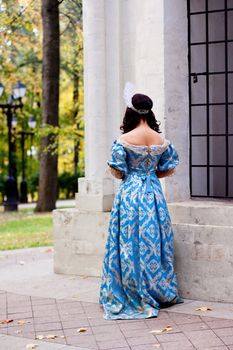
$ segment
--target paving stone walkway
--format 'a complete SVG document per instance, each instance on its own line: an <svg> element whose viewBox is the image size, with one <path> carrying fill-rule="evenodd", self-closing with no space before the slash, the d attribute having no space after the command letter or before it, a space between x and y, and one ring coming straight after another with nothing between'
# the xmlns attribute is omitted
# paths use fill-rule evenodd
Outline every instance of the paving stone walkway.
<svg viewBox="0 0 233 350"><path fill-rule="evenodd" d="M206 349L220 350L227 349L233 349L233 320L229 320L171 312L167 309L160 310L159 317L143 320L123 320L111 321L103 319L103 314L101 306L97 303L82 302L66 299L43 298L10 293L4 291L0 291L0 320L13 320L12 322L0 325L0 333L21 338L27 338L32 340L27 342L37 344L37 337L43 336L43 341L54 343L74 346L78 349L96 349L105 350L109 349L120 350L151 350L156 348L165 350ZM156 333L168 326L171 326L172 330ZM86 332L78 332L82 327ZM38 349L43 349L43 345L39 345ZM46 339L47 336L53 339Z"/></svg>
<svg viewBox="0 0 233 350"><path fill-rule="evenodd" d="M105 350L151 350L155 349L168 350L188 350L192 349L209 350L223 350L228 349L233 350L233 305L224 303L212 303L214 311L198 312L194 308L203 305L207 305L211 303L185 299L185 303L165 309L161 309L157 318L141 320L122 320L110 321L103 318L102 308L93 298L93 292L90 288L93 284L93 279L88 282L88 278L60 276L56 276L58 285L55 278L50 286L50 297L44 296L49 294L48 290L40 289L40 284L34 285L31 268L34 272L35 278L41 278L39 267L36 271L33 261L41 262L41 270L45 268L44 263L52 265L52 251L47 248L33 249L0 253L2 260L0 266L0 321L7 320L13 320L8 323L0 323L0 350L24 350L28 344L35 344L37 350L88 350L92 349ZM54 297L57 288L62 288L62 282L65 290L76 283L76 288L83 288L86 292L86 299L84 293L79 298L63 293L67 297ZM22 289L22 278L26 286L19 294L19 285ZM14 280L16 273L20 273L21 278L15 279L15 292L14 288ZM49 282L49 275L45 275L45 283ZM91 301L87 301L89 292L92 296ZM9 288L4 288L10 280ZM82 333L79 329L85 328ZM219 317L222 311L223 317ZM163 330L168 326L167 330Z"/></svg>

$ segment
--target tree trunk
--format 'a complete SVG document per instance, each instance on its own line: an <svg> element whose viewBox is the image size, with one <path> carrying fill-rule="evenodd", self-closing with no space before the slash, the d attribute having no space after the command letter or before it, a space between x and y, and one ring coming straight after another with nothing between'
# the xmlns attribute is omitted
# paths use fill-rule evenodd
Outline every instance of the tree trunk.
<svg viewBox="0 0 233 350"><path fill-rule="evenodd" d="M43 34L43 53L42 76L42 90L43 94L42 99L42 123L51 125L52 126L58 126L59 100L59 67L60 63L59 44L59 2L56 0L42 0L42 12ZM36 210L41 212L55 210L57 195L57 167L58 163L57 148L54 144L54 140L56 140L56 136L52 132L47 136L43 136L41 141L40 160L39 196Z"/></svg>

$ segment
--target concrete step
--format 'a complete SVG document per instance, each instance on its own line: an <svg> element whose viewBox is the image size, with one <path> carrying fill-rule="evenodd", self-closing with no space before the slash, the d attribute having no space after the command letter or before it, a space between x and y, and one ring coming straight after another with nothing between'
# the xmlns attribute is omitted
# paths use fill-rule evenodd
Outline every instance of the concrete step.
<svg viewBox="0 0 233 350"><path fill-rule="evenodd" d="M179 286L183 297L188 298L192 296L193 299L198 299L214 301L223 301L228 302L232 301L233 295L232 291L233 283L233 226L204 225L173 223L174 236L175 267L179 282Z"/></svg>
<svg viewBox="0 0 233 350"><path fill-rule="evenodd" d="M233 250L232 242L233 240L233 226L227 226L207 225L193 224L173 223L174 235L182 242L188 242L199 245L201 244L216 245L223 245ZM233 258L232 261L233 263Z"/></svg>
<svg viewBox="0 0 233 350"><path fill-rule="evenodd" d="M203 201L189 200L191 201L169 203L168 206L171 217L173 223L182 223L204 225L229 226L233 226L233 201Z"/></svg>

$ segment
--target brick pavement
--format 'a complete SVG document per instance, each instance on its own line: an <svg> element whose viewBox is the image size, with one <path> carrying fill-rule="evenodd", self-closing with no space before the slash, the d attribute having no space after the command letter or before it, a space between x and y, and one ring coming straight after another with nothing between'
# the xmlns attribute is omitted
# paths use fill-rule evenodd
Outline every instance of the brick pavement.
<svg viewBox="0 0 233 350"><path fill-rule="evenodd" d="M24 350L29 342L38 344L37 350L86 350L90 349L109 350L151 350L155 349L168 350L184 350L188 349L215 350L233 349L233 303L225 303L190 300L186 299L184 304L175 305L169 308L160 310L158 318L142 320L126 320L108 321L103 318L102 309L98 303L99 278L84 276L69 276L53 274L53 250L47 247L0 252L0 320L13 319L10 324L0 324L0 350ZM204 312L195 311L198 306L206 305L212 308L212 311ZM169 324L173 329L160 333L150 332L154 330L161 330ZM80 333L76 332L80 328L85 328L86 332ZM55 335L55 339L46 339L47 335ZM42 341L35 338L39 335L43 335Z"/></svg>
<svg viewBox="0 0 233 350"><path fill-rule="evenodd" d="M233 320L199 315L193 315L173 312L169 312L169 308L160 310L159 317L143 320L122 320L110 321L103 318L102 308L98 303L84 302L68 299L45 298L18 294L4 291L0 291L0 320L11 319L14 321L7 324L0 324L0 334L12 336L19 338L28 338L28 343L37 343L36 337L39 335L55 335L56 339L48 339L44 338L42 342L47 342L72 346L76 349L123 350L151 350L155 349L172 350L208 349L217 350L233 349ZM169 325L173 328L169 331L160 333L153 333L152 330L160 330ZM86 328L85 332L76 332L80 328ZM43 350L43 345L39 344L37 350Z"/></svg>

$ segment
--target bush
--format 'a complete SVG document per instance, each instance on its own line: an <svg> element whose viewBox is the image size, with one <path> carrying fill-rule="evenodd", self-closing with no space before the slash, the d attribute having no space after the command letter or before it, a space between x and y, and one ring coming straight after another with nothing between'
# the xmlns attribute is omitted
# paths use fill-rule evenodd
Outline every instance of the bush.
<svg viewBox="0 0 233 350"><path fill-rule="evenodd" d="M37 172L33 173L28 179L28 193L32 194L31 195L32 202L34 199L35 193L39 192L38 191L39 181L39 173Z"/></svg>
<svg viewBox="0 0 233 350"><path fill-rule="evenodd" d="M78 190L78 178L84 176L84 173L80 171L78 171L77 175L72 174L68 172L65 172L60 175L59 174L58 180L59 194L59 198L62 197L63 197L66 199L74 198L75 194Z"/></svg>
<svg viewBox="0 0 233 350"><path fill-rule="evenodd" d="M2 174L0 174L0 202L2 203L4 199L4 194L5 186L6 176L5 176Z"/></svg>

